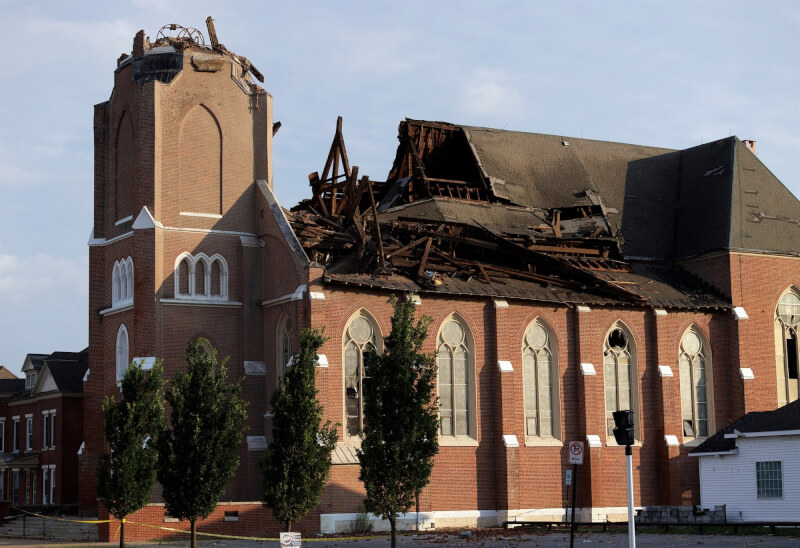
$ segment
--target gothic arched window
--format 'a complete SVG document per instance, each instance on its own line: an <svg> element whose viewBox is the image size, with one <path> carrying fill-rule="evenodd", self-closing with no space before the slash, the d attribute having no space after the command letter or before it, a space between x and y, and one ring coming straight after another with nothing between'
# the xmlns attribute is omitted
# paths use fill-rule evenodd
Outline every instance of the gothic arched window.
<svg viewBox="0 0 800 548"><path fill-rule="evenodd" d="M465 322L453 314L443 323L437 338L437 360L441 423L439 432L443 436L460 436L476 438L476 420L474 390L474 347L471 335Z"/></svg>
<svg viewBox="0 0 800 548"><path fill-rule="evenodd" d="M682 425L684 438L708 437L710 431L714 431L709 412L710 390L709 380L710 376L710 355L708 342L704 334L695 326L686 331L680 342L679 349L679 364L681 399Z"/></svg>
<svg viewBox="0 0 800 548"><path fill-rule="evenodd" d="M800 291L795 287L790 287L780 298L776 310L775 327L776 369L779 407L796 400L800 391L800 348L798 344L798 329L800 325Z"/></svg>
<svg viewBox="0 0 800 548"><path fill-rule="evenodd" d="M616 322L607 334L604 345L604 369L607 439L609 443L614 443L613 429L615 425L612 413L619 410L630 410L634 411L635 433L638 441L640 432L641 418L638 413L638 391L636 367L636 354L634 341L628 328L621 322Z"/></svg>
<svg viewBox="0 0 800 548"><path fill-rule="evenodd" d="M540 437L559 437L559 427L557 346L552 330L542 321L537 319L530 324L524 333L522 353L525 419L525 436Z"/></svg>
<svg viewBox="0 0 800 548"><path fill-rule="evenodd" d="M344 332L343 343L344 387L346 436L357 436L364 430L363 401L363 391L368 390L369 378L365 376L364 367L364 354L373 349L380 352L380 336L377 324L371 316L364 310L360 310L349 319Z"/></svg>

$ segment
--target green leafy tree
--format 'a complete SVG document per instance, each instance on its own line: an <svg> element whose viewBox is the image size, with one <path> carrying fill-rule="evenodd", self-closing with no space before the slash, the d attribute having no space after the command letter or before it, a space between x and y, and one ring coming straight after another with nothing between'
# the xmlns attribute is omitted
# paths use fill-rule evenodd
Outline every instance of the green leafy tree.
<svg viewBox="0 0 800 548"><path fill-rule="evenodd" d="M121 382L121 398L118 403L113 396L106 396L102 404L105 437L110 451L101 454L97 474L97 488L99 499L113 516L121 521L119 547L125 548L125 518L145 506L156 479L158 453L156 442L164 427L164 405L161 391L163 387L163 368L159 359L149 372L142 371L141 363L132 363L127 369Z"/></svg>
<svg viewBox="0 0 800 548"><path fill-rule="evenodd" d="M415 498L429 481L434 457L438 451L438 406L434 391L436 373L434 355L420 352L432 319L424 316L415 322L415 306L410 299L398 299L392 296L394 311L391 332L384 342L384 353L379 355L373 349L365 358L365 375L370 378L369 389L364 391L365 434L358 455L361 464L360 479L364 483L367 495L366 509L390 521L392 547L396 547L396 514L408 511Z"/></svg>
<svg viewBox="0 0 800 548"><path fill-rule="evenodd" d="M218 365L216 352L204 338L187 345L186 355L187 367L185 372L178 372L167 388L165 398L171 409L169 426L159 438L159 456L158 479L163 487L163 495L168 513L175 518L191 521L191 547L196 548L196 522L198 518L204 519L213 511L239 465L239 454L246 418L246 403L240 397L240 383L229 384L227 380L226 359Z"/></svg>
<svg viewBox="0 0 800 548"><path fill-rule="evenodd" d="M267 448L264 464L263 491L262 501L265 506L271 508L276 518L285 525L287 531L317 504L331 467L330 455L338 439L336 426L329 421L322 423L322 407L317 398L318 391L315 387L315 373L318 363L317 352L326 339L318 330L304 329L300 337L300 352L292 357L292 362L270 400L273 416L272 441Z"/></svg>

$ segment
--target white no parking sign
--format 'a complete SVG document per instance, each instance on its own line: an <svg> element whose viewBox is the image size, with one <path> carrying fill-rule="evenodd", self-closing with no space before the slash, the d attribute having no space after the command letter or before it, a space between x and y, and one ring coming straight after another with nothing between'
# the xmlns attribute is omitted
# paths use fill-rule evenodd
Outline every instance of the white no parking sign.
<svg viewBox="0 0 800 548"><path fill-rule="evenodd" d="M569 443L569 464L577 464L582 465L583 461L584 443L581 441L573 441Z"/></svg>

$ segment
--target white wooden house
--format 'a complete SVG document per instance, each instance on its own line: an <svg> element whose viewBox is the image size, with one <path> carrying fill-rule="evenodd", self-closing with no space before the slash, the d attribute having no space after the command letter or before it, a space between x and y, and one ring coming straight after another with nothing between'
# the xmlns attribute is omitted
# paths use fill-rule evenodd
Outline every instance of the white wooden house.
<svg viewBox="0 0 800 548"><path fill-rule="evenodd" d="M728 522L775 522L779 521L800 522L800 399L773 411L748 413L718 432L692 451L690 455L698 458L702 508L713 508L717 505L726 505Z"/></svg>

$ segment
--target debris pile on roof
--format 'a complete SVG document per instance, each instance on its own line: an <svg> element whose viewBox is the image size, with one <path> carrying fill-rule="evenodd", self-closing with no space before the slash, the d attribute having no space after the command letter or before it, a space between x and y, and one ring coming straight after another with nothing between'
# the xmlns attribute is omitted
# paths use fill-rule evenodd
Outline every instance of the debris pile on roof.
<svg viewBox="0 0 800 548"><path fill-rule="evenodd" d="M387 182L372 181L368 176L358 177L358 166L351 168L344 144L341 116L323 172L308 175L313 195L286 214L308 257L326 268L326 281L398 289L447 293L500 295L550 301L630 304L691 307L728 305L690 276L651 266L647 274L622 258L620 234L614 234L606 215L610 211L597 191L591 188L579 193L572 204L555 207L531 207L495 193L500 181L488 182L460 126L409 120L400 123L398 152Z"/></svg>

